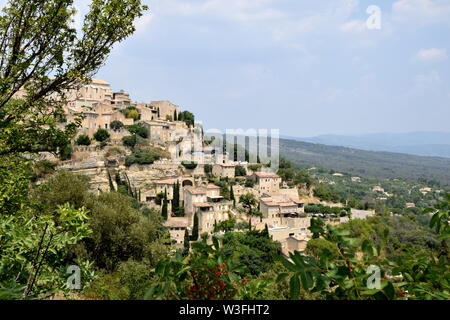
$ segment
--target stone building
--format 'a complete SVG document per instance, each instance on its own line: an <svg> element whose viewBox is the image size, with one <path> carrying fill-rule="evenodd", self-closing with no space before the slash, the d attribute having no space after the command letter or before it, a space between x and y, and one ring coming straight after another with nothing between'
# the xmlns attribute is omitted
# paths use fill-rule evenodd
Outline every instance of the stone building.
<svg viewBox="0 0 450 320"><path fill-rule="evenodd" d="M169 118L173 120L174 114L176 111L177 115L180 113L180 107L170 102L170 101L165 100L163 101L152 101L150 102L150 106L155 108L154 109L158 112L159 110L159 119L166 120Z"/></svg>
<svg viewBox="0 0 450 320"><path fill-rule="evenodd" d="M260 194L267 193L275 193L279 191L280 189L281 177L276 174L272 173L260 172L255 172L252 177L255 181L255 189L258 190Z"/></svg>
<svg viewBox="0 0 450 320"><path fill-rule="evenodd" d="M113 98L111 102L112 105L116 107L121 109L130 106L132 102L129 94L123 90L118 91L120 92L114 92L113 94Z"/></svg>
<svg viewBox="0 0 450 320"><path fill-rule="evenodd" d="M300 213L304 211L304 203L298 200L298 198L293 198L281 193L264 193L260 199L260 209L264 218L272 219L277 220L282 220L282 218L294 217L298 217Z"/></svg>
<svg viewBox="0 0 450 320"><path fill-rule="evenodd" d="M68 107L80 107L84 106L88 107L92 107L97 104L102 103L109 105L111 105L111 101L113 100L113 93L111 87L109 83L105 81L97 79L92 79L91 83L83 86L78 90L72 90L68 95Z"/></svg>
<svg viewBox="0 0 450 320"><path fill-rule="evenodd" d="M235 176L235 168L236 168L235 164L229 163L219 163L213 165L212 172L213 176L219 177L223 177L234 178Z"/></svg>
<svg viewBox="0 0 450 320"><path fill-rule="evenodd" d="M183 248L184 244L184 241L185 233L190 231L189 230L188 217L171 217L163 224L169 229L170 237L175 247L179 249Z"/></svg>
<svg viewBox="0 0 450 320"><path fill-rule="evenodd" d="M205 187L184 187L184 203L185 213L189 218L193 225L194 215L197 215L199 222L199 234L205 232L212 232L214 228L215 223L229 219L229 212L232 208L233 202L224 199L220 194L220 187L210 184Z"/></svg>

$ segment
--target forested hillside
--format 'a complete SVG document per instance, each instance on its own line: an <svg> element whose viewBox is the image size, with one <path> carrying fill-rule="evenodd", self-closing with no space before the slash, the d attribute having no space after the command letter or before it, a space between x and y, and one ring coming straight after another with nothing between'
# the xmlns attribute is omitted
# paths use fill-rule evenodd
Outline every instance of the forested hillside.
<svg viewBox="0 0 450 320"><path fill-rule="evenodd" d="M434 180L444 185L450 185L450 159L435 157L425 157L396 153L367 151L343 147L322 145L291 140L280 139L280 152L282 156L300 165L317 166L323 167L356 175L368 177L393 178L403 178L412 180L425 179L429 181Z"/></svg>

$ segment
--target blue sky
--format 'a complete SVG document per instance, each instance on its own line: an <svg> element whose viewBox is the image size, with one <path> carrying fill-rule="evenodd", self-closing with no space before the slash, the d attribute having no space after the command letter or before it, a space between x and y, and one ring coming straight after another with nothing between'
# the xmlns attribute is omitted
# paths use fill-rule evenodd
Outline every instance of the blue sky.
<svg viewBox="0 0 450 320"><path fill-rule="evenodd" d="M115 48L108 61L96 76L112 83L114 90L127 89L135 100L144 101L167 99L193 112L206 128L279 128L282 135L299 136L312 136L320 134L357 134L378 132L435 131L450 131L450 0L360 0L168 0L152 1L148 0L149 10L137 23L137 33ZM365 11L371 4L381 7L382 18L380 30L369 30L365 24L369 16Z"/></svg>

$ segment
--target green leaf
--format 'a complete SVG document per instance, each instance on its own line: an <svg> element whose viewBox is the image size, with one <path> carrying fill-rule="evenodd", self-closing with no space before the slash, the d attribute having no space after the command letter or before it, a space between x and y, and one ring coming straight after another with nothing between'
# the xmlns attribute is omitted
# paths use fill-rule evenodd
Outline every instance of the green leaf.
<svg viewBox="0 0 450 320"><path fill-rule="evenodd" d="M276 282L283 282L288 276L288 274L286 273L280 273L277 277Z"/></svg>
<svg viewBox="0 0 450 320"><path fill-rule="evenodd" d="M381 291L378 289L371 289L367 290L361 291L361 294L364 295L373 295Z"/></svg>
<svg viewBox="0 0 450 320"><path fill-rule="evenodd" d="M297 275L293 275L290 280L290 292L291 300L298 300L300 292L300 283L299 279Z"/></svg>
<svg viewBox="0 0 450 320"><path fill-rule="evenodd" d="M287 260L288 259L282 258L281 261L284 266L290 271L292 271L294 272L298 271L296 266L292 263Z"/></svg>
<svg viewBox="0 0 450 320"><path fill-rule="evenodd" d="M300 275L302 285L305 290L306 290L310 289L313 285L313 279L310 272L301 272Z"/></svg>

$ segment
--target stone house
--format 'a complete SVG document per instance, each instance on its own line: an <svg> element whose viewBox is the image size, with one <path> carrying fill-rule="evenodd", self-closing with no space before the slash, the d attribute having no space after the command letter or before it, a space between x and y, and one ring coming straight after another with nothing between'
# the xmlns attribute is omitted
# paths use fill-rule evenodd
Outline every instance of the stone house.
<svg viewBox="0 0 450 320"><path fill-rule="evenodd" d="M235 164L229 163L221 163L217 164L214 164L212 170L212 175L216 177L223 177L234 178L235 176Z"/></svg>
<svg viewBox="0 0 450 320"><path fill-rule="evenodd" d="M260 194L267 193L275 193L279 191L280 189L281 177L274 173L259 172L255 172L252 176L252 177L255 181L255 188Z"/></svg>

